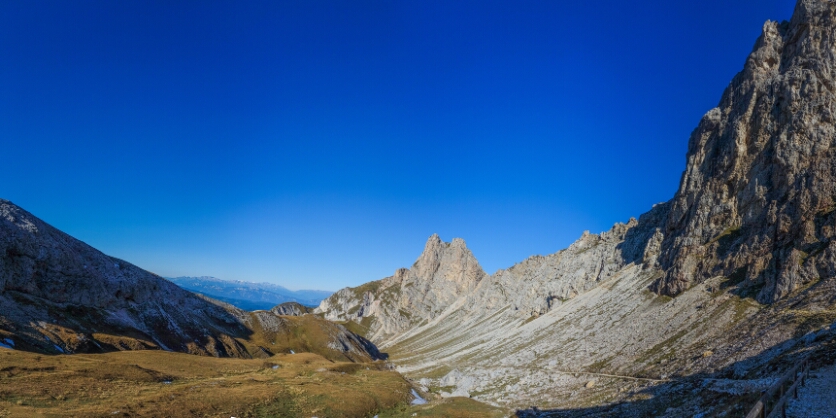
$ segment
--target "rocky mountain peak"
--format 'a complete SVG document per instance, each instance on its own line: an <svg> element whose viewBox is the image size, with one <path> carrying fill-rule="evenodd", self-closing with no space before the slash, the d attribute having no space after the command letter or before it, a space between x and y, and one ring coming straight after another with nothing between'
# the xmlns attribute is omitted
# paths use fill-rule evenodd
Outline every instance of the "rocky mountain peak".
<svg viewBox="0 0 836 418"><path fill-rule="evenodd" d="M443 241L436 233L429 237L421 254L410 269L399 269L392 276L354 288L342 289L321 303L316 312L325 314L328 320L360 320L364 318L376 318L371 323L368 336L374 339L397 334L424 320L430 320L446 309L458 299L473 291L487 275L463 239L457 238L448 243Z"/></svg>
<svg viewBox="0 0 836 418"><path fill-rule="evenodd" d="M806 283L834 275L832 262L836 257L836 219L834 201L836 197L836 100L834 63L836 3L824 0L800 0L790 23L767 22L743 70L731 82L717 107L706 114L690 138L686 169L679 189L672 202L659 261L666 274L654 287L662 294L676 295L713 276L739 277L756 292L761 302L774 302Z"/></svg>
<svg viewBox="0 0 836 418"><path fill-rule="evenodd" d="M455 293L457 294L466 289L471 288L486 275L473 254L467 247L465 241L460 238L454 238L451 243L443 242L437 234L433 234L428 240L423 251L410 270L412 279L421 282L453 282L457 284Z"/></svg>

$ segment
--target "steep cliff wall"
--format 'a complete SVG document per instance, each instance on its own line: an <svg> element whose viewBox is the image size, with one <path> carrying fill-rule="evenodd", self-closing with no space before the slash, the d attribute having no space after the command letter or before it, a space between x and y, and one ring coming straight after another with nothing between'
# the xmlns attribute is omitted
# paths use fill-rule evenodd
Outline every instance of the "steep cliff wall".
<svg viewBox="0 0 836 418"><path fill-rule="evenodd" d="M836 26L836 3L823 0L801 0L790 23L767 22L742 72L735 77L723 95L719 105L706 114L690 138L686 169L667 220L660 261L666 275L655 287L661 294L676 295L712 276L745 276L747 283L758 290L758 300L773 303L811 280L835 275L836 244L832 243L836 226L836 99L833 92L836 81Z"/></svg>

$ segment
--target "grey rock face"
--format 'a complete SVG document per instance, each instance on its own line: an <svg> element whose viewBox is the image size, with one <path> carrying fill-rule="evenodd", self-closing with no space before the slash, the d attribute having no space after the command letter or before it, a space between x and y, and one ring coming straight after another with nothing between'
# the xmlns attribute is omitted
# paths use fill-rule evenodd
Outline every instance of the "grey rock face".
<svg viewBox="0 0 836 418"><path fill-rule="evenodd" d="M794 16L789 23L767 22L742 72L734 78L717 107L706 114L690 138L686 169L667 220L660 261L666 275L654 287L662 294L675 295L712 276L737 274L745 277L750 285L761 287L758 300L773 303L812 279L833 276L826 259L833 256L829 250L836 225L836 139L834 83L836 79L835 32L836 3L824 0L803 0L798 2Z"/></svg>
<svg viewBox="0 0 836 418"><path fill-rule="evenodd" d="M324 314L327 319L337 321L353 320L359 322L367 318L368 336L374 340L397 334L415 325L432 319L463 295L472 291L487 276L463 240L455 239L450 243L444 243L436 233L427 242L423 252L410 269L399 269L393 276L355 288L342 289L322 302L315 312Z"/></svg>
<svg viewBox="0 0 836 418"><path fill-rule="evenodd" d="M638 220L632 219L626 224L616 224L611 230L598 235L586 233L568 248L549 256L534 256L506 270L501 270L483 281L477 289L468 297L463 309L489 311L508 305L521 316L525 317L542 315L559 305L598 286L628 265L635 264L653 268L662 236L660 231L669 206L666 202L656 206Z"/></svg>

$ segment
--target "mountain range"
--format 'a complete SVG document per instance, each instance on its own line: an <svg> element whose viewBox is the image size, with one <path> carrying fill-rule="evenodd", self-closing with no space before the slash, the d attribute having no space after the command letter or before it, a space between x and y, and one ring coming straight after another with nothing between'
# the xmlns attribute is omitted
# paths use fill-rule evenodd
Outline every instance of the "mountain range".
<svg viewBox="0 0 836 418"><path fill-rule="evenodd" d="M184 289L210 297L230 304L247 311L262 310L268 310L277 305L288 302L296 302L309 307L314 307L334 292L313 290L304 290L292 291L277 284L265 283L255 283L233 280L225 280L204 276L202 277L187 277L167 278L172 282Z"/></svg>
<svg viewBox="0 0 836 418"><path fill-rule="evenodd" d="M739 416L746 404L753 404L787 367L808 356L823 365L833 363L836 343L836 90L836 3L822 0L799 0L791 22L767 22L741 72L734 77L715 108L707 112L691 135L680 187L671 200L656 205L645 214L597 235L585 233L567 249L545 256L535 256L488 276L461 238L446 243L434 234L415 263L384 279L336 292L315 310L329 320L354 322L357 330L391 354L400 371L442 396L468 396L491 404L522 408L538 405L525 416Z"/></svg>
<svg viewBox="0 0 836 418"><path fill-rule="evenodd" d="M824 396L803 387L788 408L792 416L830 416L836 356L836 34L836 3L829 0L799 0L790 22L767 22L744 66L724 92L717 107L707 112L691 135L680 187L671 199L600 234L583 233L571 246L554 254L533 256L492 274L485 272L463 239L444 240L434 233L414 263L388 277L328 295L316 294L267 309L275 297L291 295L284 288L206 278L165 279L103 253L55 229L9 201L0 202L0 374L9 380L24 372L34 380L3 387L4 395L27 383L30 391L14 405L0 398L0 410L30 411L26 402L60 408L58 395L45 394L38 380L74 361L72 374L81 380L95 372L85 362L119 364L120 374L101 375L106 381L151 380L158 386L172 383L160 372L149 368L169 351L199 355L200 362L178 358L177 364L201 369L201 385L181 384L179 392L164 392L164 402L175 402L203 386L218 386L249 407L247 416L491 416L514 410L517 417L741 417L793 367L812 363L811 388L825 387ZM49 368L21 366L13 361L39 362L41 357L13 354L24 351L46 354L96 353L107 357L49 361ZM209 356L264 360L263 364L207 362ZM242 401L251 387L268 392L255 404ZM337 381L353 385L351 398L330 399L340 390ZM411 409L403 403L425 396L433 402L424 409ZM250 313L212 296L238 303L266 303ZM154 356L116 357L119 351L155 350ZM136 367L141 378L125 377L126 361ZM263 384L285 367L284 381ZM447 412L444 399L464 402ZM148 404L134 402L128 407L143 412ZM313 311L303 304L325 297ZM221 365L228 367L222 375L207 371ZM231 384L226 378L237 373L246 375ZM197 406L184 403L182 411L197 411ZM108 404L96 410L101 416L112 409ZM394 366L407 380L389 371Z"/></svg>

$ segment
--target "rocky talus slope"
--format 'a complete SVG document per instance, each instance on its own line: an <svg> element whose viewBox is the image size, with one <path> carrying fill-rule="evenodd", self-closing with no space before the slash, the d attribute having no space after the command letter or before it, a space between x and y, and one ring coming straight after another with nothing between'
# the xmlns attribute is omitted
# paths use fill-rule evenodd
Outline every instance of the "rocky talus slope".
<svg viewBox="0 0 836 418"><path fill-rule="evenodd" d="M449 294L442 300L440 282L415 273L416 268L398 271L393 277L336 293L317 308L328 318L348 321L391 355L400 370L440 394L469 396L489 403L522 408L537 404L540 409L521 412L522 416L738 416L791 363L805 354L832 363L836 334L836 243L831 242L836 230L836 161L830 147L836 144L833 109L836 3L823 0L800 0L791 22L768 22L742 72L734 78L718 106L707 113L692 136L680 189L671 201L656 205L650 212L599 235L585 234L567 249L548 256L535 256L492 275L473 274L466 287L445 287ZM418 262L440 247L434 235ZM442 260L435 271L452 271ZM468 250L468 265L478 265ZM465 244L458 239L447 246Z"/></svg>
<svg viewBox="0 0 836 418"><path fill-rule="evenodd" d="M122 260L110 257L56 229L8 201L0 200L0 341L14 349L51 353L72 353L143 349L159 349L225 357L261 357L291 349L316 352L327 357L363 361L379 358L380 354L373 345L342 327L318 318L287 318L273 312L248 313L230 305L193 294L160 277Z"/></svg>

